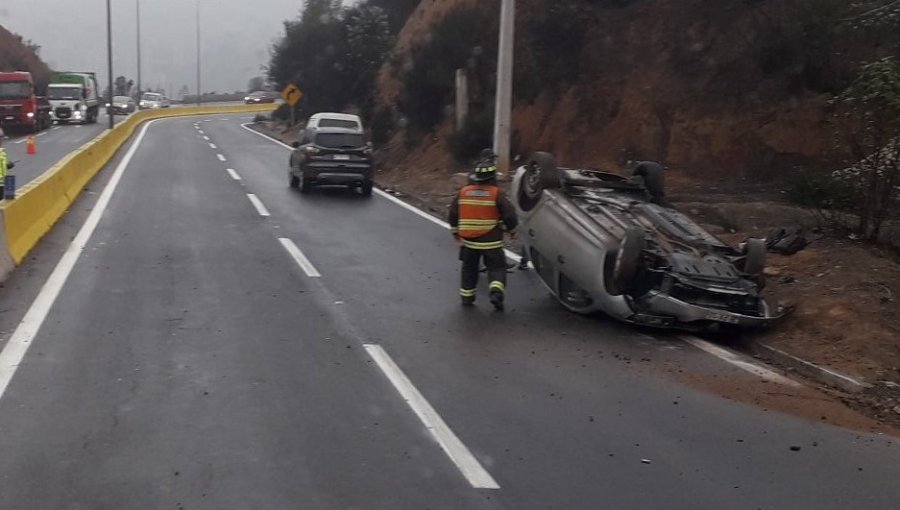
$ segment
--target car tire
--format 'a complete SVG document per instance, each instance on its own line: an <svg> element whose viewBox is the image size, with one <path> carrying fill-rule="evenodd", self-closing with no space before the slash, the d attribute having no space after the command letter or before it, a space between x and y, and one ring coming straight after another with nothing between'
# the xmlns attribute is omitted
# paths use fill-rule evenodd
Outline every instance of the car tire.
<svg viewBox="0 0 900 510"><path fill-rule="evenodd" d="M304 177L299 179L299 189L301 193L309 193L313 186L312 180Z"/></svg>
<svg viewBox="0 0 900 510"><path fill-rule="evenodd" d="M561 187L559 170L556 165L555 157L551 153L543 152L535 152L525 167L525 173L522 177L518 192L518 201L521 209L529 211L537 205L545 189L555 189Z"/></svg>
<svg viewBox="0 0 900 510"><path fill-rule="evenodd" d="M291 173L289 173L289 187L295 189L299 188L300 184L300 179Z"/></svg>
<svg viewBox="0 0 900 510"><path fill-rule="evenodd" d="M607 288L612 295L620 295L628 293L633 287L640 266L642 254L645 246L645 235L642 229L636 227L626 229L616 254Z"/></svg>
<svg viewBox="0 0 900 510"><path fill-rule="evenodd" d="M765 276L764 272L766 261L766 254L767 250L765 240L756 238L747 240L745 258L743 266L743 272L752 280L756 283L760 291L765 287Z"/></svg>
<svg viewBox="0 0 900 510"><path fill-rule="evenodd" d="M366 181L360 186L360 190L363 196L371 196L373 192L373 188L374 184L373 181Z"/></svg>
<svg viewBox="0 0 900 510"><path fill-rule="evenodd" d="M655 203L660 203L665 202L665 180L663 167L658 163L650 161L639 162L633 171L633 176L641 176L644 182L644 186L647 190Z"/></svg>

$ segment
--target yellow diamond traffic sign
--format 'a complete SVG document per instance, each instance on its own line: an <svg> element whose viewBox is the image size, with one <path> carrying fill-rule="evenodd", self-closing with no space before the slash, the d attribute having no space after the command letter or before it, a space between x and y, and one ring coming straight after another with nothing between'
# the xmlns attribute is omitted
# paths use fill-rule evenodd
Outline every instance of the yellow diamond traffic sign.
<svg viewBox="0 0 900 510"><path fill-rule="evenodd" d="M292 106L296 106L303 96L303 92L293 83L289 83L283 90L281 94L283 98L286 102Z"/></svg>

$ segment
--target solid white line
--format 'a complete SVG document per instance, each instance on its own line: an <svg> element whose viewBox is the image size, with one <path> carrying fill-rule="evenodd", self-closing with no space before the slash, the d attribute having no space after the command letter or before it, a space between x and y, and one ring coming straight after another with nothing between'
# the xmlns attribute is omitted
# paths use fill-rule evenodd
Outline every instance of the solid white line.
<svg viewBox="0 0 900 510"><path fill-rule="evenodd" d="M110 180L105 187L84 224L68 247L25 315L0 353L0 399L2 399L7 387L30 346L38 333L63 287L101 219L126 169L140 145L148 129L156 121L151 121L145 125L115 170Z"/></svg>
<svg viewBox="0 0 900 510"><path fill-rule="evenodd" d="M241 180L241 178L239 174L233 169L229 168L225 169L234 180Z"/></svg>
<svg viewBox="0 0 900 510"><path fill-rule="evenodd" d="M220 154L217 154L218 159L223 162L227 161L224 155Z"/></svg>
<svg viewBox="0 0 900 510"><path fill-rule="evenodd" d="M259 198L254 194L247 194L247 197L257 210L260 215L264 217L269 217L270 213Z"/></svg>
<svg viewBox="0 0 900 510"><path fill-rule="evenodd" d="M771 370L762 366L756 364L744 358L738 354L715 345L699 338L687 335L681 335L681 338L688 343L726 362L766 380L787 386L798 387L803 385Z"/></svg>
<svg viewBox="0 0 900 510"><path fill-rule="evenodd" d="M499 485L456 435L381 346L373 344L364 344L364 348L428 430L473 488L484 489L500 489Z"/></svg>
<svg viewBox="0 0 900 510"><path fill-rule="evenodd" d="M287 251L308 277L315 278L321 277L321 275L318 271L293 241L287 238L279 238L280 242Z"/></svg>
<svg viewBox="0 0 900 510"><path fill-rule="evenodd" d="M211 149L217 149L217 146L215 144L210 142L209 145Z"/></svg>

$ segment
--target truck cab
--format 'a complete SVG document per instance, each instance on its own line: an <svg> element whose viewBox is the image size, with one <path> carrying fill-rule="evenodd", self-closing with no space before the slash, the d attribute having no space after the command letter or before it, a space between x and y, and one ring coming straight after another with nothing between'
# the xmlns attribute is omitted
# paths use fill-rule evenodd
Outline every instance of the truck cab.
<svg viewBox="0 0 900 510"><path fill-rule="evenodd" d="M50 107L47 97L36 96L34 83L29 72L15 71L17 72L0 72L0 125L4 129L11 131L17 128L29 132L36 132L46 128L51 124Z"/></svg>
<svg viewBox="0 0 900 510"><path fill-rule="evenodd" d="M94 73L84 72L65 72L54 75L48 88L48 95L52 108L52 119L59 123L75 122L85 124L96 122L99 114L99 100L96 81Z"/></svg>

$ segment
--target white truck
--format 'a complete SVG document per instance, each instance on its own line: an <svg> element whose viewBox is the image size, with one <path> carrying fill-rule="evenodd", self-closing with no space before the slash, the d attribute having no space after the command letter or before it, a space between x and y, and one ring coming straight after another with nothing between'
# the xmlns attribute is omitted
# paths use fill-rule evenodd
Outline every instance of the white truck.
<svg viewBox="0 0 900 510"><path fill-rule="evenodd" d="M95 74L91 72L58 72L53 77L48 87L48 96L52 107L51 114L53 121L60 123L76 122L83 124L96 123L100 109L100 104Z"/></svg>

